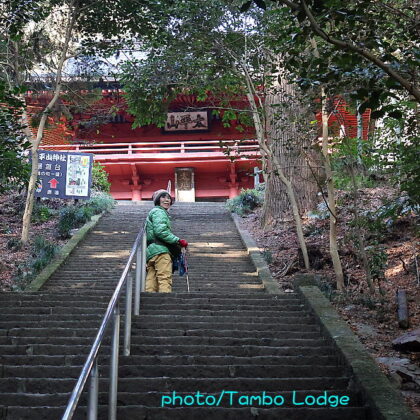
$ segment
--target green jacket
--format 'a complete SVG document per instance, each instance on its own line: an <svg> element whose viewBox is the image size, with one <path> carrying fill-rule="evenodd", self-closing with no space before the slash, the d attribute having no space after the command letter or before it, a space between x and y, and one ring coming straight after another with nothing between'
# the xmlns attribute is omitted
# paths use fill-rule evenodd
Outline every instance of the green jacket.
<svg viewBox="0 0 420 420"><path fill-rule="evenodd" d="M146 222L147 243L149 244L146 251L146 259L147 261L156 255L166 253L170 253L168 248L162 244L152 243L156 240L173 244L177 243L180 239L171 232L171 225L170 218L166 210L159 206L155 206L149 213Z"/></svg>

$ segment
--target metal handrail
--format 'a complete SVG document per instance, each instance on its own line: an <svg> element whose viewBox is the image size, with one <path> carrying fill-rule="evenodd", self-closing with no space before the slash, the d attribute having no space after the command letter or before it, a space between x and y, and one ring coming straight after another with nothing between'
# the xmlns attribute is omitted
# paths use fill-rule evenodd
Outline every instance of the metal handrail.
<svg viewBox="0 0 420 420"><path fill-rule="evenodd" d="M89 389L88 420L96 420L98 412L98 368L97 359L99 350L105 335L105 331L111 319L113 319L113 330L111 352L110 386L108 412L110 420L116 420L117 398L118 370L120 315L119 300L124 285L126 285L126 297L124 335L124 356L130 355L131 335L132 295L133 284L130 270L135 257L136 259L135 287L134 306L134 314L139 316L140 302L140 292L144 290L145 285L146 245L145 222L138 234L131 250L129 258L109 303L95 339L77 382L73 390L62 418L62 420L68 420L72 419L82 392L90 374L91 380Z"/></svg>

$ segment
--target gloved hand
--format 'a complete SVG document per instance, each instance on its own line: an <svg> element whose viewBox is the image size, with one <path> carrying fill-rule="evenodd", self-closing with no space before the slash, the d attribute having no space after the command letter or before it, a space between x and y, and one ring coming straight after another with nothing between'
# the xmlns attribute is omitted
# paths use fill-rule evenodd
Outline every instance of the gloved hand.
<svg viewBox="0 0 420 420"><path fill-rule="evenodd" d="M188 247L188 242L184 239L180 239L179 241L179 245L184 248Z"/></svg>

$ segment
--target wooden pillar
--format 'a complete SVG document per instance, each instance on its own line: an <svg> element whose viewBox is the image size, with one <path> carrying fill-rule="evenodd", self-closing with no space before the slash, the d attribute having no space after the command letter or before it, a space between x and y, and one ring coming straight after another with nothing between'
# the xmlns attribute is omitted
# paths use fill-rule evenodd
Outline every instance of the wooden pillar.
<svg viewBox="0 0 420 420"><path fill-rule="evenodd" d="M239 193L239 184L237 181L237 177L235 164L233 161L230 166L230 172L229 177L230 181L228 182L229 188L229 198L231 198L235 197L240 194Z"/></svg>
<svg viewBox="0 0 420 420"><path fill-rule="evenodd" d="M142 187L139 182L139 176L133 176L132 179L133 184L131 185L132 195L132 201L141 201L142 199Z"/></svg>
<svg viewBox="0 0 420 420"><path fill-rule="evenodd" d="M132 183L131 187L132 193L132 201L141 201L142 199L142 194L141 189L142 191L142 186L139 181L140 178L135 164L131 164L132 174Z"/></svg>

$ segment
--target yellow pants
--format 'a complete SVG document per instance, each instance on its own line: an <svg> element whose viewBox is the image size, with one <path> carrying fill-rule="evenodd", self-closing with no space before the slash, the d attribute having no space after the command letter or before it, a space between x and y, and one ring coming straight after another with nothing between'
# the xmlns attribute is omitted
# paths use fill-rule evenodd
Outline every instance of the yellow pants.
<svg viewBox="0 0 420 420"><path fill-rule="evenodd" d="M146 292L150 292L169 293L172 291L172 260L169 253L162 253L164 254L159 254L151 258L147 263L146 290Z"/></svg>

